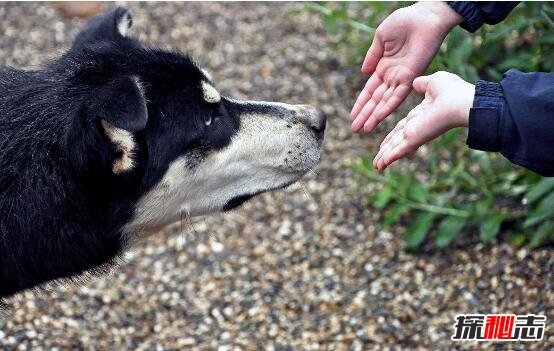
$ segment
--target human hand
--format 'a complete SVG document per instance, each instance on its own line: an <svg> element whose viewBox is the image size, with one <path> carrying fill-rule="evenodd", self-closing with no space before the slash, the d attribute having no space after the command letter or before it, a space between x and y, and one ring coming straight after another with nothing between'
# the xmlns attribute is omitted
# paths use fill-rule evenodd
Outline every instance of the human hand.
<svg viewBox="0 0 554 351"><path fill-rule="evenodd" d="M468 127L469 111L472 106L475 92L475 86L465 81L456 75L446 72L438 72L428 76L417 77L413 83L414 89L420 93L425 93L425 98L421 103L408 113L385 138L381 145L378 153L373 162L375 168L381 171L397 160L415 151L422 145L455 127Z"/></svg>
<svg viewBox="0 0 554 351"><path fill-rule="evenodd" d="M359 96L351 112L352 131L357 132L362 129L366 132L371 132L377 124L395 110L404 100L410 92L412 83L415 78L422 75L438 50L445 37L454 26L462 22L463 18L452 9L444 2L420 2L408 7L397 10L385 19L377 28L372 45L368 51L362 66L362 72L371 76Z"/></svg>

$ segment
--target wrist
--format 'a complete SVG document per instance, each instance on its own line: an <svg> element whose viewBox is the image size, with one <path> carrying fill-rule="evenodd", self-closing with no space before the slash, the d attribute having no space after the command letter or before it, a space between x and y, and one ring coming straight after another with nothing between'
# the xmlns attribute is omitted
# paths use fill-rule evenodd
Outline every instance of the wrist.
<svg viewBox="0 0 554 351"><path fill-rule="evenodd" d="M430 2L422 1L413 5L420 8L435 24L439 28L443 31L445 36L453 27L464 22L464 18L453 9L445 2L440 1L436 1Z"/></svg>
<svg viewBox="0 0 554 351"><path fill-rule="evenodd" d="M463 86L460 90L460 95L461 99L457 109L455 122L457 127L468 127L469 123L469 119L470 111L472 107L475 94L475 85L468 83L464 81Z"/></svg>

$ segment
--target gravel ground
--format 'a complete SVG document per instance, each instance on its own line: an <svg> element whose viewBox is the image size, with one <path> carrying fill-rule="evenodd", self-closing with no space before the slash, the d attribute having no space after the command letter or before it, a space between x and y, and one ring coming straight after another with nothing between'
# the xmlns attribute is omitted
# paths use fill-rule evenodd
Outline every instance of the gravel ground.
<svg viewBox="0 0 554 351"><path fill-rule="evenodd" d="M476 243L475 234L447 252L430 248L417 255L404 253L401 226L385 232L377 227L379 212L365 206L363 196L355 193L347 163L364 152L374 153L385 129L381 127L376 135L360 138L349 133L347 116L361 82L357 67L349 66L342 54L334 53L317 16L306 14L290 18L285 14L298 5L291 3L145 3L129 5L134 16L135 31L142 40L186 51L211 70L220 90L235 97L315 104L331 116L322 161L317 171L284 191L261 196L232 213L193 219L192 224L176 225L136 247L110 275L92 279L79 286L59 287L38 295L27 292L12 301L9 313L0 319L0 348L7 350L180 350L185 349L258 350L469 349L473 348L554 350L554 335L551 322L554 317L553 269L554 261L551 247L530 252L503 244L486 247ZM53 4L0 4L0 64L27 68L36 66L66 49L83 22L61 19ZM459 313L546 313L549 327L543 342L520 345L512 343L495 344L451 343L453 317Z"/></svg>

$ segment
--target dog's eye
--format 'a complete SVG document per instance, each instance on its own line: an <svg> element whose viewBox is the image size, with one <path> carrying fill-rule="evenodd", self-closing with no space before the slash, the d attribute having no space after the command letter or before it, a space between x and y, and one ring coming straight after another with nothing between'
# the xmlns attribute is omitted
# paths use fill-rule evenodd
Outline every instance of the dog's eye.
<svg viewBox="0 0 554 351"><path fill-rule="evenodd" d="M223 105L219 105L213 112L212 116L205 122L205 125L208 126L212 125L213 122L217 122L221 119L223 119L227 116L227 112L224 106Z"/></svg>

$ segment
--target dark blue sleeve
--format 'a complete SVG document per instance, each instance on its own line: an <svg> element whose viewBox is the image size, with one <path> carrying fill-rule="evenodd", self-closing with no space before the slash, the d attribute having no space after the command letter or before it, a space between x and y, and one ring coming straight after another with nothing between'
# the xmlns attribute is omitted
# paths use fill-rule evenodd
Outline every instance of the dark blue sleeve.
<svg viewBox="0 0 554 351"><path fill-rule="evenodd" d="M472 33L481 27L484 23L489 24L496 24L500 22L517 6L518 2L502 1L481 1L477 2L469 1L447 1L448 5L464 18L464 22L461 25L461 27Z"/></svg>
<svg viewBox="0 0 554 351"><path fill-rule="evenodd" d="M525 73L515 70L511 70L504 74L503 80L499 83L494 83L482 81L477 81L473 106L470 111L469 120L469 129L467 143L470 148L486 151L499 151L512 162L534 171L544 176L554 176L554 73L545 73L541 72Z"/></svg>

